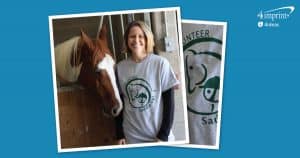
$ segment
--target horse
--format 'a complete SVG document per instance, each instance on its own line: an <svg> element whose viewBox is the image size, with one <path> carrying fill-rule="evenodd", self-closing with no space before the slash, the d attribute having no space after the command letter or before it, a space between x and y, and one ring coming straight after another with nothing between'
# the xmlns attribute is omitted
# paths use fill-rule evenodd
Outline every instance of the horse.
<svg viewBox="0 0 300 158"><path fill-rule="evenodd" d="M62 83L75 83L77 82L84 87L95 94L95 95L99 100L99 104L103 104L103 111L107 114L114 117L119 114L123 107L116 81L115 71L114 70L115 62L108 46L107 39L107 31L105 26L103 26L97 38L92 40L81 28L81 34L59 44L55 48L55 59L56 75L57 79Z"/></svg>

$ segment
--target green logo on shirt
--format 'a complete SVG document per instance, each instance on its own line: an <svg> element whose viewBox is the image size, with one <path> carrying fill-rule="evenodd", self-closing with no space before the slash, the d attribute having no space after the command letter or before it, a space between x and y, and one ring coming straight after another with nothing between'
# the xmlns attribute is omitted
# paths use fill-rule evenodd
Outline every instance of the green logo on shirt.
<svg viewBox="0 0 300 158"><path fill-rule="evenodd" d="M221 54L213 51L203 51L203 45L208 45L212 43L218 46L222 45L222 41L215 38L208 37L206 38L198 38L190 41L184 45L185 61L186 74L187 88L187 95L191 97L198 98L199 95L202 101L196 100L194 105L188 105L188 111L203 116L202 121L203 124L211 124L216 123L218 110L217 108L220 84L219 71L214 70L220 70ZM202 51L196 51L197 48L201 48L202 45Z"/></svg>
<svg viewBox="0 0 300 158"><path fill-rule="evenodd" d="M149 108L151 105L153 101L153 98L151 94L152 90L149 83L145 80L140 78L136 78L131 80L126 84L126 92L129 99L129 101L130 105L134 108L138 108L139 110L143 111Z"/></svg>

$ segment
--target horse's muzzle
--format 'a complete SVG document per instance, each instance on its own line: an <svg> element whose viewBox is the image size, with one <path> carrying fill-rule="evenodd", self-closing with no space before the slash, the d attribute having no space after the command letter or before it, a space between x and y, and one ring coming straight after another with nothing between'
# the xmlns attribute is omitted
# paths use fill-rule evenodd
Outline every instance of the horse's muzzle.
<svg viewBox="0 0 300 158"><path fill-rule="evenodd" d="M119 115L122 109L122 105L117 105L115 106L110 110L106 108L103 108L103 114L108 117L115 117Z"/></svg>
<svg viewBox="0 0 300 158"><path fill-rule="evenodd" d="M117 105L113 107L111 113L113 117L115 117L119 115L122 109L122 103L121 105Z"/></svg>

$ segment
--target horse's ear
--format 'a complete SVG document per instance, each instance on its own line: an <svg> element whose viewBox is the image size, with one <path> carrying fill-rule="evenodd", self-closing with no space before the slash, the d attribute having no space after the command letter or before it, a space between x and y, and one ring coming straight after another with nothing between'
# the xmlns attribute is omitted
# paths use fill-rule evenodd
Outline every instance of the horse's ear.
<svg viewBox="0 0 300 158"><path fill-rule="evenodd" d="M93 49L93 42L92 41L86 34L83 30L82 28L81 31L81 38L83 42L87 45L89 49Z"/></svg>
<svg viewBox="0 0 300 158"><path fill-rule="evenodd" d="M101 39L106 40L107 36L106 38L107 33L107 29L106 24L103 24L99 34L99 37L97 38Z"/></svg>

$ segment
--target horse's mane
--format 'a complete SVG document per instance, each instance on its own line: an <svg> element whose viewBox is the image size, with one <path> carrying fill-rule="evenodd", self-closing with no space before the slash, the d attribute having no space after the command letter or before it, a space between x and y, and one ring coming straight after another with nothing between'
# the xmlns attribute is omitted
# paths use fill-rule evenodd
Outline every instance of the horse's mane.
<svg viewBox="0 0 300 158"><path fill-rule="evenodd" d="M97 65L104 58L106 54L110 55L115 62L114 56L108 47L106 41L99 39L94 39L89 41L92 46L93 44L93 56L89 59L82 56L82 51L83 47L89 47L89 44L85 42L82 36L76 36L72 38L59 44L55 47L55 54L56 72L58 79L64 82L76 82L80 74L80 72L84 62L92 62L92 63L95 69ZM88 60L93 60L91 61Z"/></svg>
<svg viewBox="0 0 300 158"><path fill-rule="evenodd" d="M75 67L71 65L71 61L72 53L78 53L77 49L78 41L80 40L80 36L76 36L62 43L58 44L55 48L55 56L56 72L58 76L58 78L68 82L76 82L80 73L81 68L82 64L79 64L79 65ZM72 62L75 62L80 59L77 58L74 58Z"/></svg>

